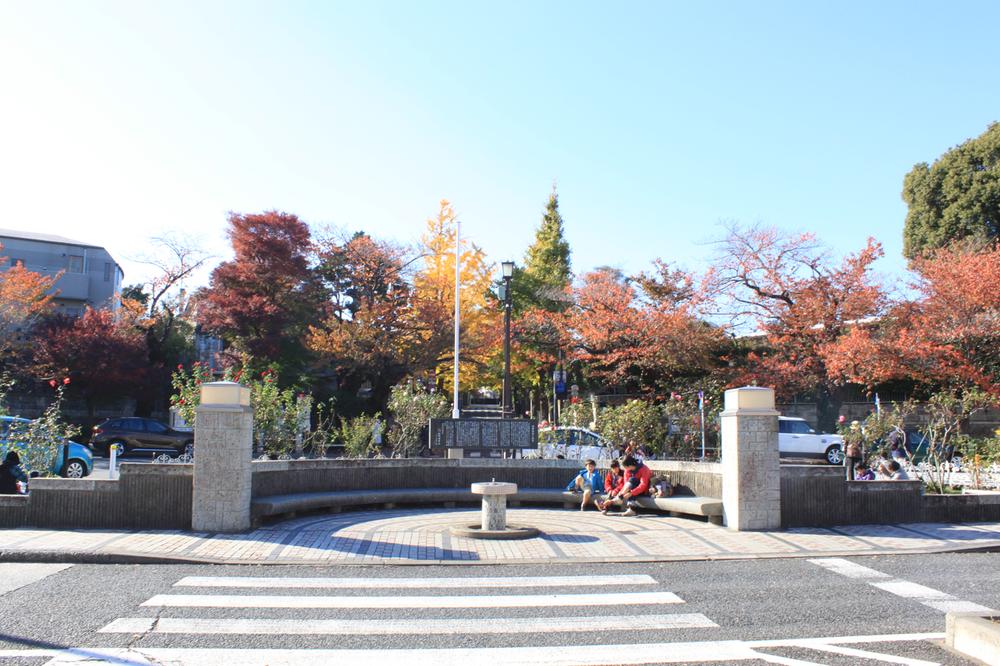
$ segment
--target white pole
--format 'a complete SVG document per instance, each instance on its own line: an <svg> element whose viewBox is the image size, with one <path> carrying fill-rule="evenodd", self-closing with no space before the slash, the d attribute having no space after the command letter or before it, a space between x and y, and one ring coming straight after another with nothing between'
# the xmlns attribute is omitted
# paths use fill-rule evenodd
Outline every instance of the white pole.
<svg viewBox="0 0 1000 666"><path fill-rule="evenodd" d="M460 319L460 269L461 265L460 244L460 220L456 220L455 271L455 301L454 324L454 364L453 387L453 402L452 419L460 419L459 398Z"/></svg>
<svg viewBox="0 0 1000 666"><path fill-rule="evenodd" d="M701 441L701 458L703 461L706 457L706 447L705 424L704 399L704 392L699 390L699 405L700 419Z"/></svg>
<svg viewBox="0 0 1000 666"><path fill-rule="evenodd" d="M118 445L114 444L109 446L109 460L108 479L117 479L117 461Z"/></svg>

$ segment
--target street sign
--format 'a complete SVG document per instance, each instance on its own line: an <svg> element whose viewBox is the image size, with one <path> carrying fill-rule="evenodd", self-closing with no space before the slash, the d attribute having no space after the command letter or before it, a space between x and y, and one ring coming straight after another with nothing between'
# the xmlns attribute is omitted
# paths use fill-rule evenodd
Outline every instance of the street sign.
<svg viewBox="0 0 1000 666"><path fill-rule="evenodd" d="M537 421L533 419L484 419L463 418L459 419L431 419L429 431L429 445L431 449L497 449L501 450L520 449L535 449L538 445L538 436Z"/></svg>

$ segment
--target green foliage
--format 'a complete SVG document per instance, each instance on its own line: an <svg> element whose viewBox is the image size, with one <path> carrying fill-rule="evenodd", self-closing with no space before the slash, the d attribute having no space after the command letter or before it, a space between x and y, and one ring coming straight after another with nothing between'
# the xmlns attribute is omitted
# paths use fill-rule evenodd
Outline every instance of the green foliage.
<svg viewBox="0 0 1000 666"><path fill-rule="evenodd" d="M360 415L350 419L342 419L340 426L340 437L348 457L363 458L379 453L379 446L375 444L374 437L376 422L381 420L381 413L373 415Z"/></svg>
<svg viewBox="0 0 1000 666"><path fill-rule="evenodd" d="M669 424L666 446L662 452L665 456L688 459L701 457L701 414L698 404L697 391L686 391L685 394L672 393L664 408ZM705 391L705 449L707 458L718 457L721 449L719 415L723 407L722 384Z"/></svg>
<svg viewBox="0 0 1000 666"><path fill-rule="evenodd" d="M917 164L905 177L902 196L909 208L904 227L904 255L911 259L956 241L967 240L977 244L983 244L1000 237L1000 123L993 123L983 134L947 151L931 167L924 163Z"/></svg>
<svg viewBox="0 0 1000 666"><path fill-rule="evenodd" d="M402 457L410 457L420 452L423 444L422 435L431 418L446 418L450 413L449 402L445 396L437 393L429 393L407 382L392 387L388 407L393 419L393 425L388 437L395 455Z"/></svg>
<svg viewBox="0 0 1000 666"><path fill-rule="evenodd" d="M253 429L258 451L274 456L288 454L295 449L300 437L310 430L308 425L312 406L312 398L289 388L281 389L277 382L278 371L272 367L263 371L258 378L249 373L231 368L225 372L225 380L240 383L250 389L253 412ZM196 363L187 369L180 365L172 376L173 394L170 399L171 405L176 408L189 426L195 427L197 408L200 403L202 384L213 381L214 377L209 367Z"/></svg>
<svg viewBox="0 0 1000 666"><path fill-rule="evenodd" d="M932 477L928 484L929 489L940 493L945 488L951 452L956 449L961 433L961 425L973 414L997 402L994 397L976 388L962 390L944 389L932 395L925 403L924 410L927 420L923 428L928 440L928 461L933 468Z"/></svg>
<svg viewBox="0 0 1000 666"><path fill-rule="evenodd" d="M602 409L598 416L598 432L614 444L624 446L632 443L645 446L659 453L667 431L664 426L662 409L648 402L641 400L631 400L622 405Z"/></svg>
<svg viewBox="0 0 1000 666"><path fill-rule="evenodd" d="M897 433L896 441L901 444L905 444L905 420L916 411L916 405L912 400L894 404L890 407L882 408L880 412L872 412L862 422L858 422L858 428L852 427L854 422L847 424L842 422L838 424L837 432L844 437L845 445L855 442L860 444L865 455L871 455L889 458L891 444L890 437L893 433ZM903 448L906 453L913 453L908 449Z"/></svg>
<svg viewBox="0 0 1000 666"><path fill-rule="evenodd" d="M570 247L564 236L563 222L558 206L558 196L554 189L550 196L533 244L527 250L524 267L516 272L513 281L516 303L519 309L532 305L555 311L565 309L566 303L562 296L564 289L569 286L571 277L570 256Z"/></svg>
<svg viewBox="0 0 1000 666"><path fill-rule="evenodd" d="M8 442L13 444L20 454L22 464L28 472L37 472L43 476L51 476L53 472L52 467L58 454L58 449L66 441L78 435L81 429L66 422L62 417L61 408L68 381L58 382L52 380L55 396L40 418L27 422L15 421L10 424L7 435ZM5 396L11 385L11 381L0 378L0 406L4 403Z"/></svg>
<svg viewBox="0 0 1000 666"><path fill-rule="evenodd" d="M200 402L201 384L215 380L211 370L207 365L197 362L188 368L178 364L176 371L172 373L171 384L174 392L170 397L170 403L178 412L188 426L195 427L196 409Z"/></svg>
<svg viewBox="0 0 1000 666"><path fill-rule="evenodd" d="M325 402L317 402L315 409L315 424L309 432L303 434L302 449L311 451L314 456L319 457L325 455L327 449L335 444L340 436L340 434L334 409L335 400L331 399Z"/></svg>

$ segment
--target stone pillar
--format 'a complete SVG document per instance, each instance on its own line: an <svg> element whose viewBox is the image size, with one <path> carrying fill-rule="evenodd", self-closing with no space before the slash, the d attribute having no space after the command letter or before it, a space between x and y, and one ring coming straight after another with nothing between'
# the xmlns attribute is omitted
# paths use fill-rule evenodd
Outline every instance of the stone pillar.
<svg viewBox="0 0 1000 666"><path fill-rule="evenodd" d="M253 444L253 422L249 389L232 382L213 382L202 385L201 403L197 410L194 445L195 457L193 482L192 529L196 531L217 532L241 532L251 527L251 467Z"/></svg>
<svg viewBox="0 0 1000 666"><path fill-rule="evenodd" d="M781 529L780 477L778 441L778 413L775 409L773 388L745 387L726 391L724 410L721 415L723 486L723 503L725 523L732 530L760 530Z"/></svg>

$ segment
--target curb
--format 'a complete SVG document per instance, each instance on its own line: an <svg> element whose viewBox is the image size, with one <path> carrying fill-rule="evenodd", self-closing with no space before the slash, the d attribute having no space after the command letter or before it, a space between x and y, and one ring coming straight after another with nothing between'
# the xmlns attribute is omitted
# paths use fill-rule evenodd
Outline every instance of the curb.
<svg viewBox="0 0 1000 666"><path fill-rule="evenodd" d="M363 561L333 561L325 559L298 560L282 559L229 559L155 555L122 551L91 552L87 551L15 550L0 551L0 562L25 563L124 564L256 566L317 566L374 567L405 566L409 567L444 566L479 566L610 564L649 564L679 562L746 561L788 559L922 555L953 553L1000 553L1000 541L988 545L954 546L908 550L831 551L792 553L739 554L710 554L662 557L642 556L603 558L572 558L480 560L395 560L387 558Z"/></svg>
<svg viewBox="0 0 1000 666"><path fill-rule="evenodd" d="M1000 664L1000 616L996 617L979 613L970 612L968 613L947 613L946 618L946 634L945 643L947 647L965 656L977 659L987 664Z"/></svg>

